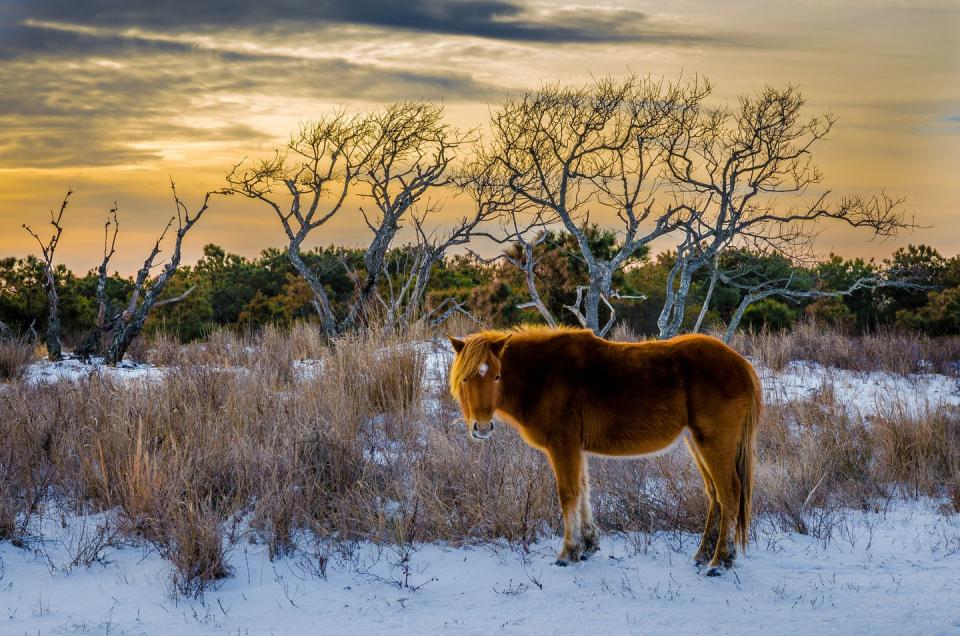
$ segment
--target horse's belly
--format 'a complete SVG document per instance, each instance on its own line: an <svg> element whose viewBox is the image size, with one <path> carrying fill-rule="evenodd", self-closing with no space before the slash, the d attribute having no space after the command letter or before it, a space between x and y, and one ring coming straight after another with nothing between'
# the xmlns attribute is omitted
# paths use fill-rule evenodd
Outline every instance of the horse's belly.
<svg viewBox="0 0 960 636"><path fill-rule="evenodd" d="M604 431L598 431L595 435L584 435L584 450L593 454L615 456L638 456L659 454L667 452L683 438L685 428L681 425L675 426L660 426L656 431L643 426L609 428Z"/></svg>

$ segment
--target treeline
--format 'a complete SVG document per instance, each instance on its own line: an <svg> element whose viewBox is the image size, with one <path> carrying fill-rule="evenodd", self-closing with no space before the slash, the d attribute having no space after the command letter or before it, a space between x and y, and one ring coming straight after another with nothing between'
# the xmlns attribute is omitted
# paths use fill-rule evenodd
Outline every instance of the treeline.
<svg viewBox="0 0 960 636"><path fill-rule="evenodd" d="M958 331L957 263L924 246L906 248L880 262L811 258L813 239L828 222L881 239L914 227L900 199L884 194L832 195L811 155L835 124L830 113L805 115L805 100L797 89L764 87L727 106L714 106L709 80L677 81L632 75L597 79L581 87L550 85L507 98L493 108L487 126L473 133L448 124L442 104L421 101L398 102L359 112L335 111L305 123L274 153L233 164L221 185L190 206L179 198L171 182L176 211L133 278L108 275L123 214L115 207L106 215L102 264L84 277L65 270L55 256L71 191L52 217L49 239L25 225L43 257L0 264L0 326L43 336L51 360L60 358L61 338L73 339L75 355L118 363L141 330L167 330L188 341L218 327L241 329L312 319L331 338L376 324L395 332L414 322L439 322L455 312L469 313L484 323L505 326L527 320L580 325L606 337L617 324L661 338L725 325L727 341L739 327L780 329L807 314L853 333L894 325L941 335ZM250 260L209 245L201 261L189 267L180 263L182 241L204 214L221 214L227 196L248 198L282 227L287 243ZM323 240L324 224L347 215L369 238L359 248L304 248ZM438 213L454 198L465 212L451 228ZM502 251L498 258L465 257L493 241ZM590 223L591 217L610 220L602 227ZM407 228L408 245L400 244L401 228ZM653 256L651 245L670 246Z"/></svg>
<svg viewBox="0 0 960 636"><path fill-rule="evenodd" d="M914 283L908 287L864 288L845 295L811 298L773 295L750 304L744 311L741 328L783 330L805 316L853 333L868 333L883 327L895 327L937 335L960 334L960 256L946 258L928 245L911 245L878 262L832 256L810 266L798 265L779 255L762 255L742 249L724 252L718 270L741 273L733 285L716 280L700 330L725 327L754 282L773 279L790 281L790 291L840 292L866 277L907 278ZM311 289L293 268L284 250L269 248L254 259L228 253L218 245L206 245L202 259L192 266L180 266L168 284L163 297L175 297L192 290L182 301L159 307L148 318L145 332L166 331L188 342L216 329L248 330L269 324L286 325L302 320L317 320ZM481 322L498 326L542 321L542 315L531 306L518 247L512 246L499 258L482 260L472 255L448 255L434 263L426 298L428 309L453 299ZM612 304L618 321L639 334L656 336L668 278L677 255L667 251L653 256L643 251L614 275ZM573 311L578 287L588 284L588 273L571 234L550 231L536 247L536 274L541 297L551 314L564 324L579 325ZM47 321L44 263L32 256L0 259L0 320L18 333L42 332ZM81 276L58 264L56 274L60 319L66 341L75 343L97 319L98 305L94 296L99 278L95 269ZM304 259L319 276L336 311L344 310L355 293L354 278L364 273L363 249L326 247L303 252ZM709 271L693 280L682 331L693 330L710 286ZM133 278L115 274L108 277L105 292L111 306L126 305L134 287ZM618 250L616 235L610 231L591 226L587 232L593 251L602 257ZM400 284L413 247L391 249L386 270Z"/></svg>

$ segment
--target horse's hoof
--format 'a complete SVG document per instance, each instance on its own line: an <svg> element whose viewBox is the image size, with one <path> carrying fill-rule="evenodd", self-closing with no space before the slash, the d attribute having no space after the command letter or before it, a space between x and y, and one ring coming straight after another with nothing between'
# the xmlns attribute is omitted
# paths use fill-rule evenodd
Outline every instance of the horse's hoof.
<svg viewBox="0 0 960 636"><path fill-rule="evenodd" d="M565 560L561 559L557 559L554 563L555 566L566 567L569 565L569 562Z"/></svg>
<svg viewBox="0 0 960 636"><path fill-rule="evenodd" d="M706 572L706 577L718 577L722 575L722 568L714 566L709 568Z"/></svg>

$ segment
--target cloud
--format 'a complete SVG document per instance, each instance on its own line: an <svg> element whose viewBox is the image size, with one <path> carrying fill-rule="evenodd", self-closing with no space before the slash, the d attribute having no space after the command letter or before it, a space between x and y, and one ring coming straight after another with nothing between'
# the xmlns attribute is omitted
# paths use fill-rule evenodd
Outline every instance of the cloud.
<svg viewBox="0 0 960 636"><path fill-rule="evenodd" d="M57 55L22 56L0 61L0 158L0 168L83 166L130 164L159 159L167 147L193 143L254 144L274 138L278 131L258 131L244 121L252 107L273 101L325 102L388 101L405 98L482 99L497 91L466 76L395 69L331 58L315 59L281 55L212 50L183 45L171 45L134 37L119 38L123 55L112 54L99 35L68 33L88 55L68 58ZM323 114L304 112L303 120Z"/></svg>
<svg viewBox="0 0 960 636"><path fill-rule="evenodd" d="M681 46L715 40L709 36L660 25L639 10L521 3L517 0L405 0L279 0L274 2L212 3L189 0L0 0L0 168L83 166L133 164L165 158L172 148L204 143L261 143L279 132L258 131L247 116L250 110L285 98L295 104L377 102L416 98L456 101L493 101L503 89L477 80L454 65L416 55L417 43L440 35L464 48L478 43L457 36L485 38L489 47L505 47L501 41L546 45L565 41L583 46L640 41ZM410 47L411 54L394 54L391 62L362 53L365 43L389 41ZM342 48L352 45L358 53L348 59ZM303 120L322 113L303 112Z"/></svg>
<svg viewBox="0 0 960 636"><path fill-rule="evenodd" d="M513 0L407 0L401 4L393 0L291 0L234 2L229 5L191 0L85 0L15 0L0 10L0 24L14 24L29 20L66 22L79 25L121 28L139 28L178 32L230 28L250 29L293 28L308 29L339 25L359 25L386 29L481 37L513 41L590 43L651 41L680 44L710 41L715 39L702 34L666 29L654 23L643 12L621 7L556 9L535 5L525 5ZM21 47L33 43L20 41Z"/></svg>

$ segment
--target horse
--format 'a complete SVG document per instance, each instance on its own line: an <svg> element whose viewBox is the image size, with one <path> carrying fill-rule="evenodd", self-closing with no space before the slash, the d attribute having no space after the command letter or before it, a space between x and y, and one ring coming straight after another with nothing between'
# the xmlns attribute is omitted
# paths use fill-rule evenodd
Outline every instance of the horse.
<svg viewBox="0 0 960 636"><path fill-rule="evenodd" d="M484 440L493 434L495 417L517 430L526 443L546 454L553 471L564 524L563 544L555 563L562 566L587 558L599 550L599 531L591 512L587 455L630 457L663 452L682 437L702 477L709 504L702 539L693 559L699 569L706 565L706 575L717 576L734 564L737 544L745 551L751 517L755 431L762 409L762 389L751 362L719 340L703 335L685 335L662 341L623 343L604 340L587 329L526 326L507 331L485 331L460 338L448 336L455 353L449 376L450 393L458 402L471 439Z"/></svg>

